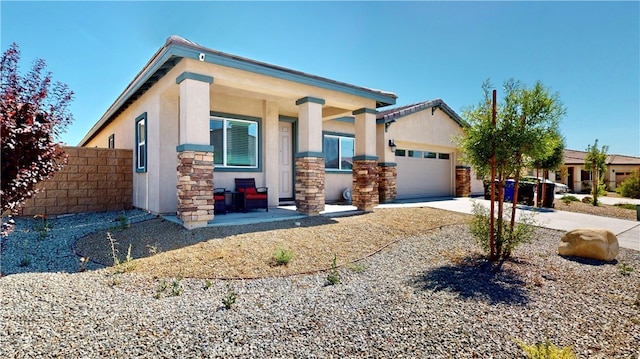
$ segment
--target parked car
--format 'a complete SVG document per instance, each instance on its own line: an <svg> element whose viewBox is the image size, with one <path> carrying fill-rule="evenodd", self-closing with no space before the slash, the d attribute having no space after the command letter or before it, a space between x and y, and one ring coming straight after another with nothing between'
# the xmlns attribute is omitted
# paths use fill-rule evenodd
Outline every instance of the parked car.
<svg viewBox="0 0 640 359"><path fill-rule="evenodd" d="M568 186L562 183L552 181L548 179L544 181L548 184L553 184L554 186L554 192L558 194L568 193L570 191L569 190ZM524 176L520 179L526 181L530 181L538 183L542 182L544 180L542 177Z"/></svg>
<svg viewBox="0 0 640 359"><path fill-rule="evenodd" d="M556 181L555 186L555 193L560 194L564 194L569 192L569 190L568 186L562 183L557 183Z"/></svg>

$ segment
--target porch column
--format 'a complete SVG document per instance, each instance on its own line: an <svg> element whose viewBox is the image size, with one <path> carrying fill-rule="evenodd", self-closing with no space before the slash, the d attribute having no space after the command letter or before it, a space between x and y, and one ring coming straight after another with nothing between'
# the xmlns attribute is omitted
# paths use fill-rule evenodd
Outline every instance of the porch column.
<svg viewBox="0 0 640 359"><path fill-rule="evenodd" d="M378 187L379 203L387 203L394 202L397 196L397 166L395 158L395 148L389 147L390 141L395 141L388 132L391 122L376 124L376 135L377 141L376 148L376 152L378 156Z"/></svg>
<svg viewBox="0 0 640 359"><path fill-rule="evenodd" d="M207 226L208 222L214 219L213 178L213 148L210 144L209 134L210 128L210 85L213 81L213 77L188 72L184 72L176 78L176 82L179 86L180 105L179 118L179 143L176 149L177 153L177 174L178 178L177 191L178 202L177 209L177 217L182 221L185 228L190 229Z"/></svg>
<svg viewBox="0 0 640 359"><path fill-rule="evenodd" d="M263 153L277 154L279 150L279 120L277 103L265 100L263 104L264 106L264 142ZM279 182L279 156L273 155L263 157L264 162L265 182L265 186L269 188L268 207L277 207L279 203L279 191L280 187Z"/></svg>
<svg viewBox="0 0 640 359"><path fill-rule="evenodd" d="M355 117L355 144L356 142L355 155L353 158L353 177L352 204L360 210L367 211L372 211L374 207L378 205L379 201L378 178L378 157L376 154L376 116L377 112L375 109L363 108L352 112Z"/></svg>
<svg viewBox="0 0 640 359"><path fill-rule="evenodd" d="M299 151L295 156L295 169L296 173L295 186L295 194L296 210L301 213L309 215L318 215L325 207L325 168L324 155L322 151L322 107L326 101L322 99L311 97L305 97L296 101L299 111L298 125Z"/></svg>

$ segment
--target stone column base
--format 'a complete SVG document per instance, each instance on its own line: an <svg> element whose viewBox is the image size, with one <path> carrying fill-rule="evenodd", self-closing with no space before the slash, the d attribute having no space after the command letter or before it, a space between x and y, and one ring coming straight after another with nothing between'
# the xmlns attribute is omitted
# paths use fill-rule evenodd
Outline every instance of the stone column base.
<svg viewBox="0 0 640 359"><path fill-rule="evenodd" d="M395 163L379 163L377 168L378 172L378 183L379 203L389 203L395 201L397 194L397 168Z"/></svg>
<svg viewBox="0 0 640 359"><path fill-rule="evenodd" d="M366 160L354 160L353 165L353 179L352 200L352 204L362 211L372 211L374 207L379 204L379 200L377 160Z"/></svg>
<svg viewBox="0 0 640 359"><path fill-rule="evenodd" d="M213 176L213 152L201 151L184 150L178 152L177 156L178 160L177 173L178 178L177 191L178 200L177 217L182 221L185 228L190 229L202 227L206 227L209 221L214 219Z"/></svg>
<svg viewBox="0 0 640 359"><path fill-rule="evenodd" d="M455 179L455 195L458 197L466 197L470 196L471 192L471 182L470 167L466 166L456 166Z"/></svg>
<svg viewBox="0 0 640 359"><path fill-rule="evenodd" d="M295 161L296 174L295 193L296 211L308 215L317 215L325 209L325 165L323 157L297 157Z"/></svg>

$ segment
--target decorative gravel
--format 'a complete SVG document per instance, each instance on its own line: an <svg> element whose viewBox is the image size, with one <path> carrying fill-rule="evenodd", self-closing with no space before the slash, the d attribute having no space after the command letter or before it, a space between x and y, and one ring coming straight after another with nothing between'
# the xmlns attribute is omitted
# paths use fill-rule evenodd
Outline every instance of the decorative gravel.
<svg viewBox="0 0 640 359"><path fill-rule="evenodd" d="M0 281L0 348L2 357L173 358L227 357L312 358L372 357L393 358L515 358L523 356L514 339L532 343L548 340L559 346L573 345L578 358L637 358L640 354L640 253L622 248L616 262L608 263L559 257L556 253L561 232L539 228L536 241L519 247L514 253L514 260L505 262L497 273L481 258L464 225L454 225L403 240L356 264L340 268L341 283L327 286L326 273L278 278L233 281L146 277L134 272L116 274L113 268L86 271L81 273L13 273L14 266L9 265ZM69 251L71 239L57 241L49 247L51 261ZM238 295L230 311L223 308L222 301L228 286ZM14 251L11 241L6 243L5 256ZM634 269L627 275L623 275L623 268Z"/></svg>
<svg viewBox="0 0 640 359"><path fill-rule="evenodd" d="M155 218L157 216L138 210L132 210L76 214L51 219L16 217L14 231L6 237L0 237L2 251L0 255L0 272L4 275L16 273L39 272L77 272L80 264L79 257L71 250L73 242L82 237L100 230L114 227L119 225L119 217L124 215L131 224ZM93 269L105 267L91 262L87 265L87 269Z"/></svg>

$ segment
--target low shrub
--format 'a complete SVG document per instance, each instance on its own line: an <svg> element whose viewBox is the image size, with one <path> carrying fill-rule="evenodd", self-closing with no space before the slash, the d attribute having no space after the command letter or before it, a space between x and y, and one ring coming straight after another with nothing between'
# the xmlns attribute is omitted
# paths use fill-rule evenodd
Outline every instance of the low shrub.
<svg viewBox="0 0 640 359"><path fill-rule="evenodd" d="M616 191L619 194L625 197L636 198L640 198L640 170L634 169L631 173L630 177L624 180L621 184L617 186Z"/></svg>
<svg viewBox="0 0 640 359"><path fill-rule="evenodd" d="M561 201L567 205L568 205L572 202L576 202L580 201L576 196L570 195L565 195L561 197Z"/></svg>
<svg viewBox="0 0 640 359"><path fill-rule="evenodd" d="M226 293L222 300L222 302L224 306L227 310L231 308L235 303L237 296L236 294L231 287L229 283L227 283L226 289Z"/></svg>
<svg viewBox="0 0 640 359"><path fill-rule="evenodd" d="M495 228L499 228L499 222L502 221L503 227L503 234L494 229L497 254L498 258L508 258L513 250L520 244L529 242L534 237L536 221L534 220L535 212L521 214L518 218L512 231L510 230L509 225L511 218L511 206L505 206L502 219L496 217ZM490 240L490 210L480 203L474 202L472 212L473 215L470 224L470 230L473 238L483 249L487 254L491 253Z"/></svg>
<svg viewBox="0 0 640 359"><path fill-rule="evenodd" d="M294 255L293 251L282 249L284 248L279 248L273 253L272 258L276 265L286 265L293 259Z"/></svg>
<svg viewBox="0 0 640 359"><path fill-rule="evenodd" d="M334 258L333 258L331 267L328 275L327 276L327 280L331 286L339 283L340 281L340 275L337 269L337 265L336 260L337 262L337 257L334 253Z"/></svg>
<svg viewBox="0 0 640 359"><path fill-rule="evenodd" d="M516 342L525 353L526 357L529 359L572 359L577 358L575 354L572 347L559 348L548 340L546 342L533 345L529 345L519 340L515 340Z"/></svg>
<svg viewBox="0 0 640 359"><path fill-rule="evenodd" d="M625 209L632 210L636 210L636 206L635 204L625 203L618 203L614 205L614 206Z"/></svg>
<svg viewBox="0 0 640 359"><path fill-rule="evenodd" d="M593 198L589 196L584 196L586 197L583 197L581 201L584 203L589 204L593 204Z"/></svg>

